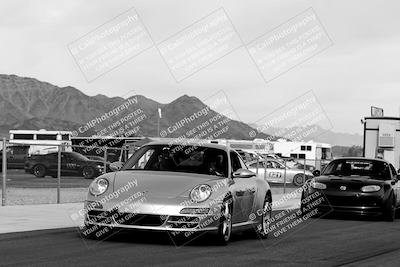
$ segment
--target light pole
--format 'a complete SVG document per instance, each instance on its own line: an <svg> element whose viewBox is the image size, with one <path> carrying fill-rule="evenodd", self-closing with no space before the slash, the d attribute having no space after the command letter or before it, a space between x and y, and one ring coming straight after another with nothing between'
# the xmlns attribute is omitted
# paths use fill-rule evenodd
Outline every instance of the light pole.
<svg viewBox="0 0 400 267"><path fill-rule="evenodd" d="M161 112L161 108L158 107L158 114L157 119L158 117L157 122L157 137L160 137L160 124Z"/></svg>

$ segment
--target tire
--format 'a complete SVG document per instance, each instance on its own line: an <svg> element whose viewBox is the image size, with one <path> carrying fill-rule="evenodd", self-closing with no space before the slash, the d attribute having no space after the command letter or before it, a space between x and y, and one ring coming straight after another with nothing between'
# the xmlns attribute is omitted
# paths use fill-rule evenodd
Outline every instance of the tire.
<svg viewBox="0 0 400 267"><path fill-rule="evenodd" d="M305 179L304 174L296 174L293 178L293 183L294 185L299 187L303 185L305 183Z"/></svg>
<svg viewBox="0 0 400 267"><path fill-rule="evenodd" d="M261 223L256 227L255 232L257 235L257 237L263 239L267 239L270 229L270 221L272 217L272 201L270 196L266 195L264 200L263 207L263 212L261 216Z"/></svg>
<svg viewBox="0 0 400 267"><path fill-rule="evenodd" d="M221 214L220 219L217 236L216 237L216 241L217 245L225 246L228 244L231 237L232 231L232 198L228 198L224 200L224 201L221 208Z"/></svg>
<svg viewBox="0 0 400 267"><path fill-rule="evenodd" d="M40 164L33 166L33 173L36 177L41 178L45 177L46 173L46 169L44 165Z"/></svg>
<svg viewBox="0 0 400 267"><path fill-rule="evenodd" d="M384 220L391 222L395 221L396 215L395 199L393 195L394 194L392 194L387 203L385 209L384 207L383 216Z"/></svg>
<svg viewBox="0 0 400 267"><path fill-rule="evenodd" d="M82 173L82 174L85 179L93 179L95 176L95 170L94 168L90 166L87 166L83 168Z"/></svg>

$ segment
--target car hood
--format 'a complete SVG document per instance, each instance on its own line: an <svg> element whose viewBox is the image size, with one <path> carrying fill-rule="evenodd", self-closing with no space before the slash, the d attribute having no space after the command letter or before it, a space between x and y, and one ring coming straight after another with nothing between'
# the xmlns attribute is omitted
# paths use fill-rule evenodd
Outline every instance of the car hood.
<svg viewBox="0 0 400 267"><path fill-rule="evenodd" d="M208 184L211 186L219 181L224 180L224 178L215 176L204 175L173 172L149 171L132 171L128 170L126 171L120 171L115 173L114 180L114 192L121 188L126 187L128 184L130 189L124 193L126 197L139 192L145 193L146 197L159 198L172 198L187 197L191 189L200 184Z"/></svg>
<svg viewBox="0 0 400 267"><path fill-rule="evenodd" d="M342 185L344 184L349 185L353 185L357 187L357 185L362 185L360 186L369 185L381 185L385 183L385 181L381 180L373 179L369 177L357 176L322 176L314 178L315 181L323 183L329 185L334 185L338 184Z"/></svg>
<svg viewBox="0 0 400 267"><path fill-rule="evenodd" d="M99 165L103 166L104 165L104 161L92 160L89 159L89 160L84 161L89 165ZM109 165L108 161L106 164Z"/></svg>

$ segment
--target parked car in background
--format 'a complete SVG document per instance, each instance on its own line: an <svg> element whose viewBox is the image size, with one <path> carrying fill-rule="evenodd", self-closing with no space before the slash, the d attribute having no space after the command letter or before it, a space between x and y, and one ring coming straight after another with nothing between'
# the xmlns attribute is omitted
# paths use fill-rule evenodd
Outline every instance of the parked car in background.
<svg viewBox="0 0 400 267"><path fill-rule="evenodd" d="M273 183L285 183L285 174L286 176L286 183L291 183L296 186L300 186L304 184L308 180L314 177L310 171L301 169L294 168L290 168L281 163L279 160L273 159L268 159L267 161L263 160L258 161L254 161L247 163L250 170L257 173L257 165L258 167L258 177L264 179L265 176L267 181ZM266 169L266 175L264 174Z"/></svg>
<svg viewBox="0 0 400 267"><path fill-rule="evenodd" d="M104 173L104 162L96 160L91 160L81 154L74 152L61 152L61 174L65 176L82 176L87 179L91 179L96 177ZM51 153L42 155L33 155L27 158L26 162L24 167L26 172L33 174L37 177L45 177L47 174L53 177L57 177L58 163L58 152ZM107 169L109 169L109 164L107 164Z"/></svg>
<svg viewBox="0 0 400 267"><path fill-rule="evenodd" d="M28 156L29 146L21 145L11 145L6 147L7 169L24 169L24 167L25 161ZM0 150L0 169L2 168L3 150Z"/></svg>

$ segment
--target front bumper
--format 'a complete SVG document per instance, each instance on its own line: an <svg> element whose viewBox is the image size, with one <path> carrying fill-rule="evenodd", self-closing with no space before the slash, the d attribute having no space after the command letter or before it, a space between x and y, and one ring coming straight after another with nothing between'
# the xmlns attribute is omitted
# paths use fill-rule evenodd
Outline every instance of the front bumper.
<svg viewBox="0 0 400 267"><path fill-rule="evenodd" d="M326 190L318 190L310 189L303 199L308 195L317 193L318 191L321 195L321 201L315 206L320 214L324 214L332 212L335 213L339 213L359 215L366 215L370 216L377 215L382 215L385 204L385 198L383 192L359 193L361 192L338 192Z"/></svg>
<svg viewBox="0 0 400 267"><path fill-rule="evenodd" d="M94 225L101 226L106 226L114 228L118 228L144 230L165 231L176 232L192 232L217 231L220 222L221 204L211 207L199 206L197 207L166 204L164 205L144 203L134 209L123 207L112 207L111 210L109 205L103 205L92 208L87 207L90 202L86 202L85 205L86 212L85 217L85 225L90 226ZM180 213L185 209L193 209L200 212L191 214L184 214Z"/></svg>

